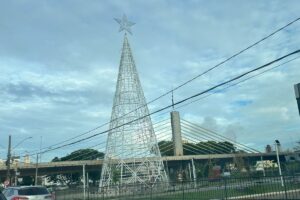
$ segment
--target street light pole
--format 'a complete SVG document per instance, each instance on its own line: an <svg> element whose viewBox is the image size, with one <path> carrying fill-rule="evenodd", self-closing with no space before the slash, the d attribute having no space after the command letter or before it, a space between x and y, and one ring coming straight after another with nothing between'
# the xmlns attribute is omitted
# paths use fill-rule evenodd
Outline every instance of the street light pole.
<svg viewBox="0 0 300 200"><path fill-rule="evenodd" d="M38 154L37 152L36 159L36 164L35 177L35 185L37 185L38 179Z"/></svg>
<svg viewBox="0 0 300 200"><path fill-rule="evenodd" d="M7 175L6 180L9 181L9 185L10 183L10 167L11 153L11 135L9 135L8 147L8 151L6 163L7 167Z"/></svg>
<svg viewBox="0 0 300 200"><path fill-rule="evenodd" d="M42 154L41 152L42 144L42 137L41 135L40 142L40 149L38 154L37 152L36 159L36 163L35 178L35 185L37 185L38 181L38 168L39 162L41 162L41 158ZM40 156L40 160L39 159Z"/></svg>
<svg viewBox="0 0 300 200"><path fill-rule="evenodd" d="M16 145L12 148L11 146L12 142L11 139L11 135L9 135L8 150L6 165L7 165L7 175L6 180L10 182L8 183L11 184L11 173L10 175L11 160L12 160L16 158L14 155L12 158L11 154L12 150L13 150L22 143L26 140L29 139L33 138L32 137L28 137L22 140ZM15 179L17 178L17 174L16 172ZM17 171L17 169L14 170Z"/></svg>
<svg viewBox="0 0 300 200"><path fill-rule="evenodd" d="M281 180L281 184L283 188L284 186L284 184L282 174L280 162L279 155L279 150L280 142L277 140L275 140L275 146L277 161L279 173Z"/></svg>
<svg viewBox="0 0 300 200"><path fill-rule="evenodd" d="M84 198L84 200L86 199L86 176L85 172L86 172L85 168L85 164L83 164L83 190L84 194L83 192Z"/></svg>
<svg viewBox="0 0 300 200"><path fill-rule="evenodd" d="M25 138L22 140L11 149L14 149L26 140L28 139L32 139L32 137L29 137Z"/></svg>
<svg viewBox="0 0 300 200"><path fill-rule="evenodd" d="M300 116L300 83L294 85L295 93L296 98L298 107L299 114Z"/></svg>

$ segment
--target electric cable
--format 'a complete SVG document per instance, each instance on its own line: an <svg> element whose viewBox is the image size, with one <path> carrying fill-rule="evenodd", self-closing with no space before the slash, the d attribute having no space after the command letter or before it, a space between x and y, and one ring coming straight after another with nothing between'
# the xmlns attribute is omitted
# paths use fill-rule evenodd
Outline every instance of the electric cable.
<svg viewBox="0 0 300 200"><path fill-rule="evenodd" d="M188 80L179 85L173 89L157 97L138 108L123 115L113 120L116 120L122 118L135 111L150 104L167 95L184 86L198 78L206 74L216 68L220 66L239 55L255 46L274 35L288 27L300 20L300 16L287 24L274 31L261 39L241 50L229 57L212 67L203 72ZM111 121L109 121L83 133L77 135L73 137L57 143L43 148L44 149L53 148L53 147L64 143L80 137L88 134L104 126L109 124Z"/></svg>
<svg viewBox="0 0 300 200"><path fill-rule="evenodd" d="M252 76L246 78L242 80L232 84L222 89L222 91L232 87L240 84L241 83L246 82L246 81L251 79L262 75L263 74L272 70L280 67L291 62L296 60L300 58L300 56L298 56L294 58L282 63L271 68L263 71L259 73ZM187 103L180 106L176 107L176 109L180 109L181 108L189 105L198 101L206 98L210 96L216 94L214 93L211 93L207 94L207 95L197 99L193 101L191 101Z"/></svg>
<svg viewBox="0 0 300 200"><path fill-rule="evenodd" d="M159 113L163 111L176 105L178 105L190 100L199 96L207 93L215 89L232 82L241 78L245 76L261 69L266 68L266 67L295 54L300 53L300 49L295 51L294 51L278 58L267 63L259 67L257 67L253 69L243 73L231 79L218 84L210 88L183 99L174 103L174 104L169 105L138 118L125 123L109 129L92 135L79 140L56 147L50 150L46 150L41 153L44 153L58 149L78 143L82 142L83 141L108 132L112 130L116 129L140 120L150 116L154 114Z"/></svg>

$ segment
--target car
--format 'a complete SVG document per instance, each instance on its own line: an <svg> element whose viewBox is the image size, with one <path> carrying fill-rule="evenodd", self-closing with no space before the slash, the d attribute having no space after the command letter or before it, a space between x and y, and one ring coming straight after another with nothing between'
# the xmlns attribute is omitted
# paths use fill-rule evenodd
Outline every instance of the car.
<svg viewBox="0 0 300 200"><path fill-rule="evenodd" d="M0 191L0 200L7 200L3 193Z"/></svg>
<svg viewBox="0 0 300 200"><path fill-rule="evenodd" d="M54 200L54 198L45 187L41 186L19 186L17 187L9 187L5 189L4 189L3 193L7 199L8 200Z"/></svg>

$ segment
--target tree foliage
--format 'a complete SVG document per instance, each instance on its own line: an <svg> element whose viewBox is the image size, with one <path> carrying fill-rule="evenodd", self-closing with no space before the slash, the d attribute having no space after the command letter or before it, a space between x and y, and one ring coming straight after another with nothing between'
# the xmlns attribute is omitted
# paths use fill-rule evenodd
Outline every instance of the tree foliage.
<svg viewBox="0 0 300 200"><path fill-rule="evenodd" d="M34 185L34 181L35 181L33 177L31 176L24 176L22 181L21 185Z"/></svg>
<svg viewBox="0 0 300 200"><path fill-rule="evenodd" d="M231 143L226 141L222 142L210 141L206 141L204 142L202 141L198 143L191 143L187 142L183 143L183 154L186 155L194 155L215 154L226 154L235 153L236 151L235 145ZM160 151L162 156L172 156L174 155L174 151L173 142L171 141L160 141L158 144Z"/></svg>
<svg viewBox="0 0 300 200"><path fill-rule="evenodd" d="M170 141L162 141L158 142L158 145L160 150L161 156L173 156L174 154L174 150L173 143Z"/></svg>
<svg viewBox="0 0 300 200"><path fill-rule="evenodd" d="M86 160L90 160L103 159L104 157L104 153L98 151L94 149L79 149L66 156L60 158L56 157L52 160L52 162L67 161L75 161Z"/></svg>
<svg viewBox="0 0 300 200"><path fill-rule="evenodd" d="M295 151L299 152L300 150L300 140L296 142L298 144L294 147L294 151Z"/></svg>
<svg viewBox="0 0 300 200"><path fill-rule="evenodd" d="M52 159L52 162L71 161L92 160L103 159L105 154L94 149L80 149L75 151L70 154L60 158L56 157ZM82 173L76 172L74 173L61 173L47 176L48 181L55 183L58 183L62 185L68 185L81 183L80 182L82 175ZM95 184L96 181L100 179L100 170L96 171L93 171L89 172L89 179Z"/></svg>

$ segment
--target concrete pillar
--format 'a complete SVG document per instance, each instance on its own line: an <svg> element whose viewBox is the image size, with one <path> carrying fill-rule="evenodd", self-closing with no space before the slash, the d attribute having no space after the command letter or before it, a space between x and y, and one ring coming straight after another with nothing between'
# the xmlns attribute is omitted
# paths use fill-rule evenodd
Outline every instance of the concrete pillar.
<svg viewBox="0 0 300 200"><path fill-rule="evenodd" d="M171 117L171 122L172 132L174 151L174 156L182 156L183 154L183 147L182 142L181 131L180 116L178 111L173 111L170 113Z"/></svg>
<svg viewBox="0 0 300 200"><path fill-rule="evenodd" d="M6 180L7 180L9 185L11 185L11 176L10 171L11 155L11 135L9 135L8 150L7 158L6 162L7 168L7 173Z"/></svg>
<svg viewBox="0 0 300 200"><path fill-rule="evenodd" d="M83 192L84 200L86 199L86 175L85 164L83 164Z"/></svg>
<svg viewBox="0 0 300 200"><path fill-rule="evenodd" d="M197 179L195 167L194 160L192 157L192 161L191 159L192 163L193 175L194 183L194 187L197 188Z"/></svg>

